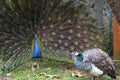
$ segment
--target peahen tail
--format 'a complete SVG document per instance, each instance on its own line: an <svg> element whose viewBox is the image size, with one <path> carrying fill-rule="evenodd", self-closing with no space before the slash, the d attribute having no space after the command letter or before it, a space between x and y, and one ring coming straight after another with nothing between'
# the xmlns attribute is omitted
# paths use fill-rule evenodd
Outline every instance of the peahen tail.
<svg viewBox="0 0 120 80"><path fill-rule="evenodd" d="M69 53L75 50L79 51L83 51L84 49L93 48L95 47L100 48L102 47L101 43L103 42L103 34L98 32L96 24L96 20L90 16L86 7L86 3L88 3L84 0L1 0L0 3L0 50L3 57L4 64L2 69L6 71L11 71L17 67L19 65L25 61L33 57L43 57L45 56L54 58L58 58L71 59L71 55ZM34 52L36 48L33 46L37 45L37 50ZM35 39L34 35L37 35L37 39ZM35 56L33 53L36 53Z"/></svg>

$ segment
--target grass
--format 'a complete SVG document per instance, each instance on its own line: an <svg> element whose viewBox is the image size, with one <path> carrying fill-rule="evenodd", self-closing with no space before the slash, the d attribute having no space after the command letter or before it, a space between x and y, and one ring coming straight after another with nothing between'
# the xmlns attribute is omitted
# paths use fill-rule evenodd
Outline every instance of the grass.
<svg viewBox="0 0 120 80"><path fill-rule="evenodd" d="M73 63L64 61L60 61L52 59L36 59L34 60L30 60L18 67L13 71L12 70L11 76L7 77L2 78L4 79L0 79L1 80L89 80L88 74L84 73L85 74L87 75L83 77L79 77L71 76L72 73L78 71L76 72L80 71L75 67ZM34 62L37 62L39 64L40 68L39 68L34 71L32 71L31 67ZM44 73L51 75L56 75L60 78L50 78L49 76L47 77L44 75L41 74ZM110 78L106 76L105 76L105 78L104 76L105 80L115 80ZM1 74L1 70L0 72Z"/></svg>

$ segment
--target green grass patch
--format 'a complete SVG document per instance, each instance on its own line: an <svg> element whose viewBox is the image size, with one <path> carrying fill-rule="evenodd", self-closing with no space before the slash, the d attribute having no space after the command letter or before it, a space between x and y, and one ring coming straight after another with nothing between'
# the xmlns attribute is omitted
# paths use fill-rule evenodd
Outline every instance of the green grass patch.
<svg viewBox="0 0 120 80"><path fill-rule="evenodd" d="M3 79L1 77L1 80L85 80L89 80L89 78L88 74L84 73L85 74L87 74L83 77L75 77L71 76L72 73L78 71L79 71L74 65L72 62L60 61L52 59L48 59L47 58L43 59L38 59L30 60L16 68L15 70L10 73L12 74L8 77L4 76ZM34 62L38 63L40 67L34 71L33 72L31 68ZM48 75L48 77L44 75L41 74L45 73L51 75L56 75L60 78L50 78ZM105 76L105 80L115 80L108 77ZM1 71L0 71L1 74L3 72Z"/></svg>

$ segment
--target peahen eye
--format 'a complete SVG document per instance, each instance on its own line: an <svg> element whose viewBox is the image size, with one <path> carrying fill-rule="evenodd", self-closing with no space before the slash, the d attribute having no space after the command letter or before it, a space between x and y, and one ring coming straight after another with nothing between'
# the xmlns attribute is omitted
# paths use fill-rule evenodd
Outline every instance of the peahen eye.
<svg viewBox="0 0 120 80"><path fill-rule="evenodd" d="M82 61L84 58L83 54L81 53L79 53L78 58L77 56L78 60Z"/></svg>

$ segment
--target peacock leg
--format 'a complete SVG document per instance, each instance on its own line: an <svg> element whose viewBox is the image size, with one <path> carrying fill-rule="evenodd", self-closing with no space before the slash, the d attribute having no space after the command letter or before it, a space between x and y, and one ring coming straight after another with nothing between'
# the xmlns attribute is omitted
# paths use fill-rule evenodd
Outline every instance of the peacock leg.
<svg viewBox="0 0 120 80"><path fill-rule="evenodd" d="M39 68L39 64L37 63L36 59L33 59L34 63L32 65L32 71L33 71Z"/></svg>
<svg viewBox="0 0 120 80"><path fill-rule="evenodd" d="M39 68L39 64L35 62L32 64L32 68L33 72L34 70Z"/></svg>

